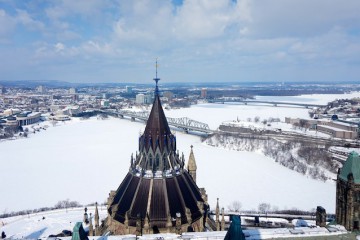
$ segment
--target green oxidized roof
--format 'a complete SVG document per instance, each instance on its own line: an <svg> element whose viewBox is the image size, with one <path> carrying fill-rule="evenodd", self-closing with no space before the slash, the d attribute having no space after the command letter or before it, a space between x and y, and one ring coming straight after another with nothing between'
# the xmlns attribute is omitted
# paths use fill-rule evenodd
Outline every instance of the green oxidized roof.
<svg viewBox="0 0 360 240"><path fill-rule="evenodd" d="M353 174L354 182L354 183L359 184L360 184L360 158L359 154L355 152L351 152L348 157L344 165L340 171L340 173L339 177L344 180L346 181L348 180L348 176L351 172Z"/></svg>

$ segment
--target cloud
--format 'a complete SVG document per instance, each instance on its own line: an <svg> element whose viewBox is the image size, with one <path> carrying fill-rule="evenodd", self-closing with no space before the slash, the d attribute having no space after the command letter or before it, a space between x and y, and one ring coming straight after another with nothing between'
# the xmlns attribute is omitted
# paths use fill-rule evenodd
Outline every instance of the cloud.
<svg viewBox="0 0 360 240"><path fill-rule="evenodd" d="M253 0L251 6L251 16L253 20L252 24L250 25L251 31L254 37L309 37L329 31L336 26L340 26L348 28L360 28L360 16L358 13L360 9L360 2L356 0L350 0L345 3L341 0L334 0L330 1L326 0L319 0L315 1L309 0L294 0L290 1L286 0L277 0L276 2L269 0Z"/></svg>
<svg viewBox="0 0 360 240"><path fill-rule="evenodd" d="M64 0L45 2L40 0L30 8L28 4L17 5L11 2L13 9L0 9L0 39L10 39L17 36L25 36L21 41L22 45L13 44L21 57L21 49L27 48L27 61L40 68L42 64L53 65L53 70L74 64L80 64L93 72L98 66L106 66L112 74L120 71L118 66L127 66L134 65L144 69L150 68L154 59L159 56L164 71L175 79L214 79L219 76L231 79L264 79L273 71L274 75L283 78L316 69L317 77L331 65L333 71L344 72L350 65L355 66L359 63L360 47L360 0L348 0L346 4L339 0L320 0L316 1L304 0L277 0L276 2L268 0L186 0L182 1L158 0L115 0L103 1L99 0L79 1ZM356 75L352 68L349 74ZM27 32L23 28L32 33L30 38ZM177 69L173 73L169 69Z"/></svg>
<svg viewBox="0 0 360 240"><path fill-rule="evenodd" d="M42 31L45 29L45 25L43 22L35 20L31 17L27 11L18 9L16 11L17 13L16 18L15 18L17 23L21 24L28 28L30 30L35 30Z"/></svg>
<svg viewBox="0 0 360 240"><path fill-rule="evenodd" d="M63 18L73 15L80 15L86 17L93 17L96 15L101 14L101 12L106 6L110 5L104 1L100 0L79 0L75 1L71 0L61 0L57 2L54 2L52 6L45 9L45 12L49 19L56 20Z"/></svg>
<svg viewBox="0 0 360 240"><path fill-rule="evenodd" d="M0 39L3 38L7 38L7 37L14 29L16 25L16 22L14 18L8 15L5 11L6 10L0 9Z"/></svg>

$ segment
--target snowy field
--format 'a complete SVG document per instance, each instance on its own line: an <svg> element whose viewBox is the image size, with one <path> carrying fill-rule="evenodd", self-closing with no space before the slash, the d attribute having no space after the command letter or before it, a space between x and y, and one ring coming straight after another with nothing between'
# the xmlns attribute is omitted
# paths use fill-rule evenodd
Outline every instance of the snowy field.
<svg viewBox="0 0 360 240"><path fill-rule="evenodd" d="M0 209L1 213L49 206L53 206L60 200L68 199L78 201L84 205L95 201L104 202L107 198L109 192L116 189L123 179L129 167L131 153L136 153L139 133L144 130L145 125L139 122L133 122L118 119L98 120L95 118L83 121L75 120L52 127L35 134L31 134L29 138L0 142L2 174L0 176L1 188ZM188 157L190 150L190 145L194 145L194 151L198 166L198 186L206 188L208 194L211 207L215 208L216 198L220 198L220 205L226 208L231 202L236 200L242 202L242 209L257 209L259 203L265 202L280 208L293 208L309 210L321 205L326 208L327 212L334 212L335 207L335 184L331 182L324 182L313 180L279 165L272 160L258 153L233 151L211 147L201 143L198 137L177 132L178 149ZM297 108L211 104L200 104L189 108L165 111L167 116L175 117L186 116L196 120L208 123L215 130L221 122L228 120L245 119L258 116L262 119L277 117L283 121L284 117L308 117L307 109Z"/></svg>
<svg viewBox="0 0 360 240"><path fill-rule="evenodd" d="M68 230L72 231L77 221L78 223L83 221L84 208L75 208L73 209L63 209L50 211L22 216L13 217L5 219L0 219L0 226L4 224L0 230L5 232L8 238L17 239L37 239L41 237L47 237L52 234L59 234L63 230ZM106 207L102 206L98 206L100 220L101 219L105 218L107 215ZM95 213L95 207L88 207L88 217L91 213L93 217ZM94 227L94 219L92 223Z"/></svg>
<svg viewBox="0 0 360 240"><path fill-rule="evenodd" d="M256 96L256 100L267 101L272 101L291 102L301 103L316 104L326 104L337 99L344 99L359 98L360 96L360 92L349 92L351 93L339 94L314 94L310 95L290 96Z"/></svg>
<svg viewBox="0 0 360 240"><path fill-rule="evenodd" d="M82 222L84 212L83 208L74 208L65 210L65 209L51 211L4 219L4 226L0 225L0 232L4 231L9 239L47 239L48 236L52 234L58 234L64 230L73 230L74 226L77 222ZM297 219L293 219L293 223L296 229L303 232L302 236L320 236L318 235L332 236L345 233L343 227L339 226L333 226L333 228L336 232L329 233L329 231L324 228L314 227L314 221L306 221ZM271 239L281 237L290 237L295 236L290 232L292 228L278 228L274 229L256 229L244 230L244 233L247 237L247 239ZM185 239L223 239L226 233L225 231L219 231L215 232L185 233L182 235L187 237ZM179 239L180 236L175 234L165 234L157 235L143 235L140 239L156 240L161 236L165 239ZM268 223L270 221L274 224L287 223L288 221L284 219L272 218L262 218L261 216L260 221ZM105 238L111 240L132 239L136 239L136 235L128 235L124 236L111 236ZM107 215L105 207L100 206L99 209L100 220L106 217ZM95 212L94 207L88 207L88 214L92 213L93 217ZM90 240L103 239L105 237L89 237ZM84 225L83 223L84 229L88 229L89 225ZM71 240L71 237L60 238L62 239ZM246 222L244 217L242 217L242 223ZM297 227L299 222L301 223L301 227ZM94 219L92 223L94 227Z"/></svg>

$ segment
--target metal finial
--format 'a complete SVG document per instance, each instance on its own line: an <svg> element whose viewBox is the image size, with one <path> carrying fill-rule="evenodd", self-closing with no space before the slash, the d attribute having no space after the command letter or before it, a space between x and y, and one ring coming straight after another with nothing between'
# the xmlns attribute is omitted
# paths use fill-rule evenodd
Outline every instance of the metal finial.
<svg viewBox="0 0 360 240"><path fill-rule="evenodd" d="M156 57L156 77L153 79L156 83L155 92L155 96L159 95L158 82L160 79L159 77L158 79L158 70L157 72L158 68L158 64L157 59Z"/></svg>

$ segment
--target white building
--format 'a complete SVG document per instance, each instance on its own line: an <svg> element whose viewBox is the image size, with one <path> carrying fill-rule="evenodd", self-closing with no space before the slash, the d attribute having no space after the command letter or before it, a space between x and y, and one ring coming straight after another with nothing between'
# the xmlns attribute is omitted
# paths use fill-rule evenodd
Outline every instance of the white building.
<svg viewBox="0 0 360 240"><path fill-rule="evenodd" d="M77 92L76 88L70 88L69 90L69 94L76 94Z"/></svg>
<svg viewBox="0 0 360 240"><path fill-rule="evenodd" d="M28 125L36 123L40 121L41 117L41 113L39 112L23 112L25 113L21 113L16 116L16 120L18 121L20 127L21 126Z"/></svg>
<svg viewBox="0 0 360 240"><path fill-rule="evenodd" d="M136 103L139 104L151 104L153 100L153 96L150 94L145 94L139 93L141 94L137 94L136 97Z"/></svg>
<svg viewBox="0 0 360 240"><path fill-rule="evenodd" d="M37 92L42 93L44 93L46 90L45 86L41 85L36 88Z"/></svg>
<svg viewBox="0 0 360 240"><path fill-rule="evenodd" d="M105 99L101 100L100 105L103 107L109 107L110 105L109 101L107 100L103 100Z"/></svg>
<svg viewBox="0 0 360 240"><path fill-rule="evenodd" d="M4 110L3 115L4 116L6 117L9 116L20 113L21 111L19 109L11 108L9 109Z"/></svg>

